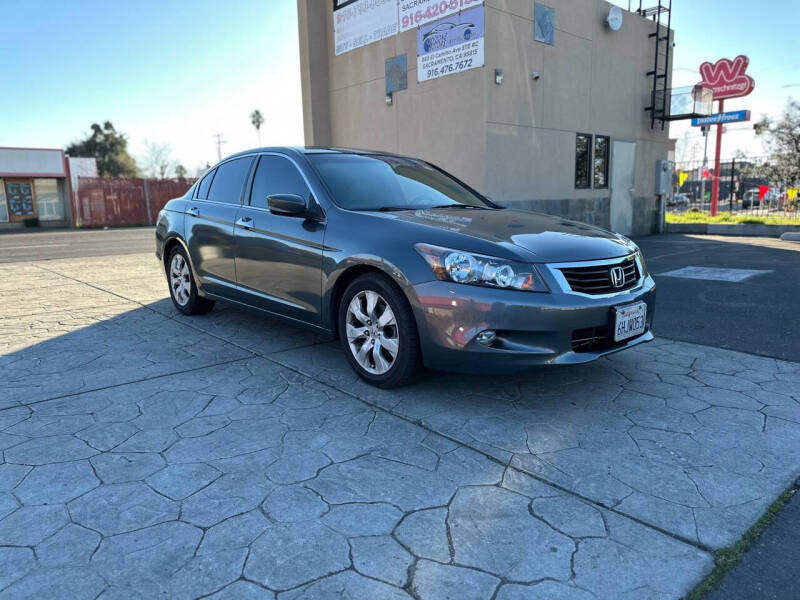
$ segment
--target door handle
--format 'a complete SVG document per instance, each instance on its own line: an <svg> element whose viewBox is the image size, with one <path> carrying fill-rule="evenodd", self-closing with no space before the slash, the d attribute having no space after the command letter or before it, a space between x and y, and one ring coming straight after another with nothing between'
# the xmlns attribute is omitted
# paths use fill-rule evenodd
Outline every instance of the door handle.
<svg viewBox="0 0 800 600"><path fill-rule="evenodd" d="M192 216L199 216L199 209L196 207L191 207L185 212L189 215Z"/></svg>
<svg viewBox="0 0 800 600"><path fill-rule="evenodd" d="M254 223L252 217L243 217L237 220L235 224L240 227L244 229L251 230L254 228Z"/></svg>

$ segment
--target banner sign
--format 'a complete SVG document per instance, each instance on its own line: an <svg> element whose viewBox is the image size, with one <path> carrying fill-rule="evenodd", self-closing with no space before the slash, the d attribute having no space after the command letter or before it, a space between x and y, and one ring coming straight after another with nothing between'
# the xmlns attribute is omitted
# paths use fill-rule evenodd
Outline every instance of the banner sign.
<svg viewBox="0 0 800 600"><path fill-rule="evenodd" d="M727 123L749 121L752 113L748 110L743 110L720 113L716 113L707 117L691 118L691 126L702 126L713 125L721 123Z"/></svg>
<svg viewBox="0 0 800 600"><path fill-rule="evenodd" d="M336 56L341 54L380 40L398 33L398 27L397 0L357 0L353 2L337 1L334 5L334 47Z"/></svg>
<svg viewBox="0 0 800 600"><path fill-rule="evenodd" d="M484 65L484 6L479 6L419 28L417 34L417 52L418 56L417 75L420 82L461 72Z"/></svg>
<svg viewBox="0 0 800 600"><path fill-rule="evenodd" d="M750 61L747 56L739 55L733 60L722 58L714 63L706 62L702 63L699 69L702 79L702 83L713 89L714 100L745 96L751 93L754 88L754 79L745 73Z"/></svg>
<svg viewBox="0 0 800 600"><path fill-rule="evenodd" d="M459 12L466 9L471 8L483 2L483 0L399 0L399 7L398 18L401 32Z"/></svg>

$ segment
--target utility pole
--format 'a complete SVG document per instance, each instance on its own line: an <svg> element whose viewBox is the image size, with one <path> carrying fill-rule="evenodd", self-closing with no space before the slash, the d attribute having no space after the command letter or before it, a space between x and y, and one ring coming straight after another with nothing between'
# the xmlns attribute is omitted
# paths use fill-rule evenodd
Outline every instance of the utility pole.
<svg viewBox="0 0 800 600"><path fill-rule="evenodd" d="M228 143L222 137L222 133L218 133L213 136L216 140L217 149L218 157L218 161L221 161L222 155L222 151L221 149L222 145Z"/></svg>
<svg viewBox="0 0 800 600"><path fill-rule="evenodd" d="M723 131L723 125L721 119L717 124L717 131L715 155L715 164L714 177L712 181L711 204L711 216L716 216L718 208L719 192L719 180L721 168L720 162L721 150L721 143ZM724 111L724 99L718 99L719 106L718 111L721 115Z"/></svg>
<svg viewBox="0 0 800 600"><path fill-rule="evenodd" d="M707 157L708 147L708 137L710 126L701 126L701 130L705 140L704 145L704 156L701 171L701 188L700 209L704 211L705 205L705 178L703 174L707 169L708 161Z"/></svg>

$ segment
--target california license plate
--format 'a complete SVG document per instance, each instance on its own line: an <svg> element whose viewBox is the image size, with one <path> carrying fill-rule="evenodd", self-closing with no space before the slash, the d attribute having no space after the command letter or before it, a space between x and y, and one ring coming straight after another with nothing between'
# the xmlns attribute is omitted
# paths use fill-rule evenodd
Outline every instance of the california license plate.
<svg viewBox="0 0 800 600"><path fill-rule="evenodd" d="M643 334L645 331L647 306L645 302L639 302L637 303L615 308L614 341L617 342Z"/></svg>

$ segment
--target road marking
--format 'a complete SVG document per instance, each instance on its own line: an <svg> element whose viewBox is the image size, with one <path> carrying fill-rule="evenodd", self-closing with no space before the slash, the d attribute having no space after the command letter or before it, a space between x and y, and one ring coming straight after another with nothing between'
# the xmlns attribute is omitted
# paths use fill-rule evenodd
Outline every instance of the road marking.
<svg viewBox="0 0 800 600"><path fill-rule="evenodd" d="M43 244L33 245L11 246L0 246L0 251L4 250L21 249L35 248L56 247L67 246L70 244L59 244Z"/></svg>
<svg viewBox="0 0 800 600"><path fill-rule="evenodd" d="M740 282L757 275L773 272L769 270L735 269L725 268L703 267L686 266L682 268L659 274L661 276L695 279L734 282Z"/></svg>

